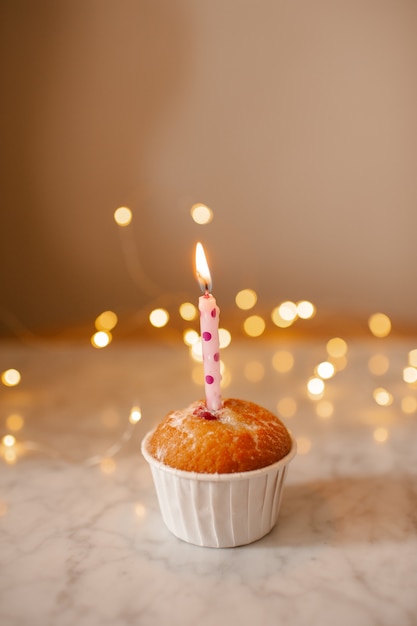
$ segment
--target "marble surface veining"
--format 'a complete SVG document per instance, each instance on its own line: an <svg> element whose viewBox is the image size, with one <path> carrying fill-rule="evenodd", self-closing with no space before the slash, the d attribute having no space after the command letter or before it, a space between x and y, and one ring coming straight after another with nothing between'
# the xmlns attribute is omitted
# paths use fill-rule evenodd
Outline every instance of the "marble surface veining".
<svg viewBox="0 0 417 626"><path fill-rule="evenodd" d="M0 459L0 622L1 626L192 625L206 626L237 623L243 626L285 624L289 626L312 624L347 626L411 626L417 623L417 412L404 413L402 399L417 397L417 388L402 381L402 369L407 363L407 352L416 346L406 341L350 342L346 367L327 382L323 399L332 404L333 414L326 418L317 416L317 400L309 399L305 383L325 354L323 341L285 346L294 355L294 368L281 375L270 364L277 346L259 342L230 345L223 357L232 381L222 395L249 398L275 411L279 400L288 396L298 405L294 416L283 419L299 442L299 454L291 464L278 523L269 535L250 546L221 550L201 548L180 541L170 534L161 520L148 466L138 452L142 436L169 410L183 406L203 395L203 388L192 382L193 364L182 347L142 345L114 346L99 352L87 347L58 345L23 346L12 344L1 345L0 370L15 366L23 376L18 388L0 387L1 436L10 432L10 415L20 415L24 426L16 432L15 457L3 447ZM367 361L377 350L390 359L387 373L378 377L368 372ZM373 390L382 385L394 396L391 406L378 406L373 399ZM142 420L129 430L129 410L140 403ZM247 364L256 361L263 376L254 383L248 376Z"/></svg>

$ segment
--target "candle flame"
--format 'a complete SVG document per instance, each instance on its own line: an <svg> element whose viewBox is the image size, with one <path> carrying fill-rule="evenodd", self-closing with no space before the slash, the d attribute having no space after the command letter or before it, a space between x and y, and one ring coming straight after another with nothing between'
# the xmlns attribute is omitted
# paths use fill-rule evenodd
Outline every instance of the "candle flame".
<svg viewBox="0 0 417 626"><path fill-rule="evenodd" d="M204 293L208 293L211 291L212 285L211 277L205 254L202 244L199 241L196 246L196 275L201 288Z"/></svg>

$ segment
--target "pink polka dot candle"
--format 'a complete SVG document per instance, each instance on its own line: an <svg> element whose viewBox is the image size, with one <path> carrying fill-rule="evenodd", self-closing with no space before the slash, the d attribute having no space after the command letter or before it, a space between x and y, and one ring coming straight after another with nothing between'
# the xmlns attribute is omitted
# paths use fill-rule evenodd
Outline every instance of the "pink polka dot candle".
<svg viewBox="0 0 417 626"><path fill-rule="evenodd" d="M196 250L196 273L201 288L204 293L199 299L200 323L202 346L206 403L208 410L216 411L222 407L222 403L220 391L220 384L221 380L220 367L219 338L218 328L219 322L219 310L215 299L211 293L211 277L203 247L201 243L197 243Z"/></svg>

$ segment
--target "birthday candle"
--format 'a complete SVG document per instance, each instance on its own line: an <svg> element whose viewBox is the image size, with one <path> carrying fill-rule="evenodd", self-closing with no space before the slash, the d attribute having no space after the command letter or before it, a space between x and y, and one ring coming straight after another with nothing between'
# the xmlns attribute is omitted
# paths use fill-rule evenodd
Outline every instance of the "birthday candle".
<svg viewBox="0 0 417 626"><path fill-rule="evenodd" d="M200 322L203 358L206 405L209 410L217 410L222 407L222 403L220 391L220 384L221 380L220 367L219 338L218 328L220 311L215 299L211 293L211 277L203 247L201 243L197 243L196 250L196 273L201 288L204 293L199 298Z"/></svg>

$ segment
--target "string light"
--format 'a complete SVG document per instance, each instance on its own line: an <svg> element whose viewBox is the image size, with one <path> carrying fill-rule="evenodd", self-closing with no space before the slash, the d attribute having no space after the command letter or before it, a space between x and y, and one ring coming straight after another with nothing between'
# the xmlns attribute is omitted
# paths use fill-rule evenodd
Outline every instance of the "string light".
<svg viewBox="0 0 417 626"><path fill-rule="evenodd" d="M280 308L279 306L275 308L274 308L271 313L271 318L274 324L280 328L286 328L292 325L294 320L286 320L281 316L280 312Z"/></svg>
<svg viewBox="0 0 417 626"><path fill-rule="evenodd" d="M221 328L220 328L218 332L219 336L219 346L222 350L223 349L229 346L231 342L232 336L231 338L231 334L227 329Z"/></svg>
<svg viewBox="0 0 417 626"><path fill-rule="evenodd" d="M324 392L325 386L325 385L322 379L317 377L312 377L308 380L307 384L307 388L309 393L313 396L319 396Z"/></svg>
<svg viewBox="0 0 417 626"><path fill-rule="evenodd" d="M315 406L315 411L318 417L323 418L321 419L326 419L330 418L333 414L334 410L334 406L332 402L325 400L320 400Z"/></svg>
<svg viewBox="0 0 417 626"><path fill-rule="evenodd" d="M285 321L291 322L295 321L298 315L297 310L297 306L294 302L290 301L285 301L279 305L278 309L278 313L281 319Z"/></svg>
<svg viewBox="0 0 417 626"><path fill-rule="evenodd" d="M410 366L417 367L417 349L412 349L414 350L409 351L408 356L408 363Z"/></svg>
<svg viewBox="0 0 417 626"><path fill-rule="evenodd" d="M406 396L402 399L401 404L402 411L406 414L412 414L416 412L417 410L417 398L412 396Z"/></svg>
<svg viewBox="0 0 417 626"><path fill-rule="evenodd" d="M11 431L16 432L20 431L22 429L24 425L24 421L23 417L19 414L12 414L7 417L6 421L6 425L7 429Z"/></svg>
<svg viewBox="0 0 417 626"><path fill-rule="evenodd" d="M7 448L12 448L16 443L16 439L13 435L7 434L9 435L5 435L2 439L2 444Z"/></svg>
<svg viewBox="0 0 417 626"><path fill-rule="evenodd" d="M192 329L186 329L183 333L183 339L184 343L188 346L191 346L199 340L199 335L196 330Z"/></svg>
<svg viewBox="0 0 417 626"><path fill-rule="evenodd" d="M347 349L347 344L345 340L339 337L334 337L327 342L326 347L328 354L332 357L337 358L345 356Z"/></svg>

